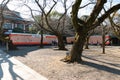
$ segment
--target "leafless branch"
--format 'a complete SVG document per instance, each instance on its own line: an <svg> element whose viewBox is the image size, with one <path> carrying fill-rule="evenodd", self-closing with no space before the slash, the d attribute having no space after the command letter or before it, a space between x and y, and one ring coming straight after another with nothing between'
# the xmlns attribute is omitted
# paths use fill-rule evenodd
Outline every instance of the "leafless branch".
<svg viewBox="0 0 120 80"><path fill-rule="evenodd" d="M95 27L100 25L100 23L102 23L106 18L110 16L110 14L111 14L117 10L119 10L120 8L120 4L118 4L114 6L105 12L102 16L97 19L97 21L96 21L92 24L92 28L91 26L90 29L94 29Z"/></svg>
<svg viewBox="0 0 120 80"><path fill-rule="evenodd" d="M108 0L97 0L97 1L96 5L95 5L93 10L91 14L90 15L90 16L87 21L88 25L91 25L96 19L102 9L104 5L107 1Z"/></svg>
<svg viewBox="0 0 120 80"><path fill-rule="evenodd" d="M54 3L50 9L47 14L48 16L50 14L54 7L57 3L55 0L53 0Z"/></svg>
<svg viewBox="0 0 120 80"><path fill-rule="evenodd" d="M26 5L30 10L32 17L35 21L35 25L47 31L51 32L51 31L45 28L37 18L36 20L36 18L33 14L33 10L27 5L25 3L25 7Z"/></svg>
<svg viewBox="0 0 120 80"><path fill-rule="evenodd" d="M89 2L89 3L85 5L80 7L79 9L83 8L91 4L96 4L96 2Z"/></svg>
<svg viewBox="0 0 120 80"><path fill-rule="evenodd" d="M36 3L44 15L46 15L46 14L43 7L39 4L39 0L35 0Z"/></svg>
<svg viewBox="0 0 120 80"><path fill-rule="evenodd" d="M80 26L78 20L78 13L79 7L82 1L83 0L76 0L73 6L72 7L72 11L71 15L73 24L76 30L78 30L78 29Z"/></svg>

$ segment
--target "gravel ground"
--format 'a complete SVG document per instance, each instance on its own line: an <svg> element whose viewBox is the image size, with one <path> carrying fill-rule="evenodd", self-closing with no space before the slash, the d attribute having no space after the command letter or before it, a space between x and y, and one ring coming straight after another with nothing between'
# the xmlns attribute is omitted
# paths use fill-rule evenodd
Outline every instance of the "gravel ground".
<svg viewBox="0 0 120 80"><path fill-rule="evenodd" d="M70 64L65 63L59 60L65 57L66 53L66 51L62 51L54 50L56 49L52 47L48 47L41 49L39 49L38 46L28 46L26 47L19 47L19 50L13 51L9 51L9 53L12 57L13 56L20 61L33 69L42 75L46 77L50 80L120 80L120 51L119 47L112 46L107 46L106 49L106 54L102 54L102 51L100 47L98 46L90 46L90 49L88 50L84 50L83 53L83 57L84 63L80 64L76 63ZM66 47L69 49L72 47L70 45Z"/></svg>

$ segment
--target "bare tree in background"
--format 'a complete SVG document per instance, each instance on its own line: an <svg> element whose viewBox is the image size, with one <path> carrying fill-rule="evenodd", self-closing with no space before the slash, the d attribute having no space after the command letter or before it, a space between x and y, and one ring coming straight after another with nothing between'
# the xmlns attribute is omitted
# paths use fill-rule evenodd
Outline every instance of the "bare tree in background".
<svg viewBox="0 0 120 80"><path fill-rule="evenodd" d="M24 5L27 6L30 10L33 20L34 18L34 23L36 24L34 24L38 30L38 34L42 35L41 36L40 44L40 48L43 48L43 30L47 31L48 30L44 28L45 24L44 23L44 13L43 15L42 11L37 10L33 10L31 7L26 4ZM41 3L42 8L45 9L46 7L46 0L44 0L43 3L42 5ZM40 15L38 15L34 16L34 13L32 12L36 11L40 13Z"/></svg>
<svg viewBox="0 0 120 80"><path fill-rule="evenodd" d="M46 1L48 0L43 0L43 4L46 6L41 5L41 2L39 0L35 0L35 2L39 8L43 16L44 22L44 24L47 26L43 26L40 24L39 23L37 24L42 26L41 27L42 29L47 31L57 36L58 40L58 46L60 50L66 50L65 45L63 40L63 36L62 33L64 29L64 27L66 24L65 23L66 17L65 17L67 14L68 9L72 6L70 5L68 8L66 5L68 0L54 0ZM58 2L62 3L62 4L64 8L64 13L61 14L63 15L58 15L60 16L56 18L58 19L54 19L55 21L54 26L52 22L51 24L51 20L53 20L53 17L49 15L51 15L51 14L54 10L54 9ZM48 8L46 12L46 9L48 6L49 7L49 11ZM52 4L47 4L50 3ZM60 25L63 24L62 26Z"/></svg>

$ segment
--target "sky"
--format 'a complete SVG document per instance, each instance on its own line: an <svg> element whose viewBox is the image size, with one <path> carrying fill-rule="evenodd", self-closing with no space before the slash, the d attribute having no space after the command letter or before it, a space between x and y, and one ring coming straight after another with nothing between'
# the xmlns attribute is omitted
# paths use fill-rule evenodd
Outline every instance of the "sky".
<svg viewBox="0 0 120 80"><path fill-rule="evenodd" d="M22 2L22 0L15 0L11 0L8 5L7 5L10 10L12 10L20 12L22 17L25 18L31 18L30 10L25 6L22 4L27 3L32 9L37 10L38 10L38 7L34 4L35 3L30 0L23 0L25 2ZM89 15L92 10L93 6L94 5L89 5L91 6L87 6L86 8L80 10L79 15L79 16L84 15ZM64 10L62 6L62 4L58 3L58 4L55 9L59 12L61 13L65 11ZM113 5L116 4L120 3L120 0L112 0L114 1L113 4ZM71 2L75 0L68 0L67 4L68 6L72 4ZM90 1L86 0L83 0L82 5L82 6ZM110 7L109 6L108 2L106 5L105 3L106 7ZM68 12L69 15L71 11L71 7ZM37 12L33 13L37 15L38 13ZM0 0L0 4L2 1L3 0ZM53 4L49 2L48 4ZM111 0L107 0L109 1ZM47 9L46 10L47 12Z"/></svg>

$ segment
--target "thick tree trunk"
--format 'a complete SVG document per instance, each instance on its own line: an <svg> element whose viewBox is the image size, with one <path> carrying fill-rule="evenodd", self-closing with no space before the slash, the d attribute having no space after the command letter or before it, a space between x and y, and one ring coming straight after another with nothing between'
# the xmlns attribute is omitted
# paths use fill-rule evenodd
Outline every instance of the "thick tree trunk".
<svg viewBox="0 0 120 80"><path fill-rule="evenodd" d="M59 50L66 50L65 45L63 39L64 38L60 35L56 36L58 37L58 44Z"/></svg>
<svg viewBox="0 0 120 80"><path fill-rule="evenodd" d="M88 44L89 46L89 40L90 36L87 36L85 44L85 49L89 49Z"/></svg>
<svg viewBox="0 0 120 80"><path fill-rule="evenodd" d="M82 62L82 53L84 44L86 40L85 41L86 35L84 34L76 34L75 39L75 41L71 50L70 55L70 62Z"/></svg>
<svg viewBox="0 0 120 80"><path fill-rule="evenodd" d="M87 35L83 34L76 33L75 40L71 50L70 54L63 59L62 60L62 61L67 62L73 63L74 62L78 62L78 63L82 62L82 53L84 44L86 40L85 41L86 36Z"/></svg>

